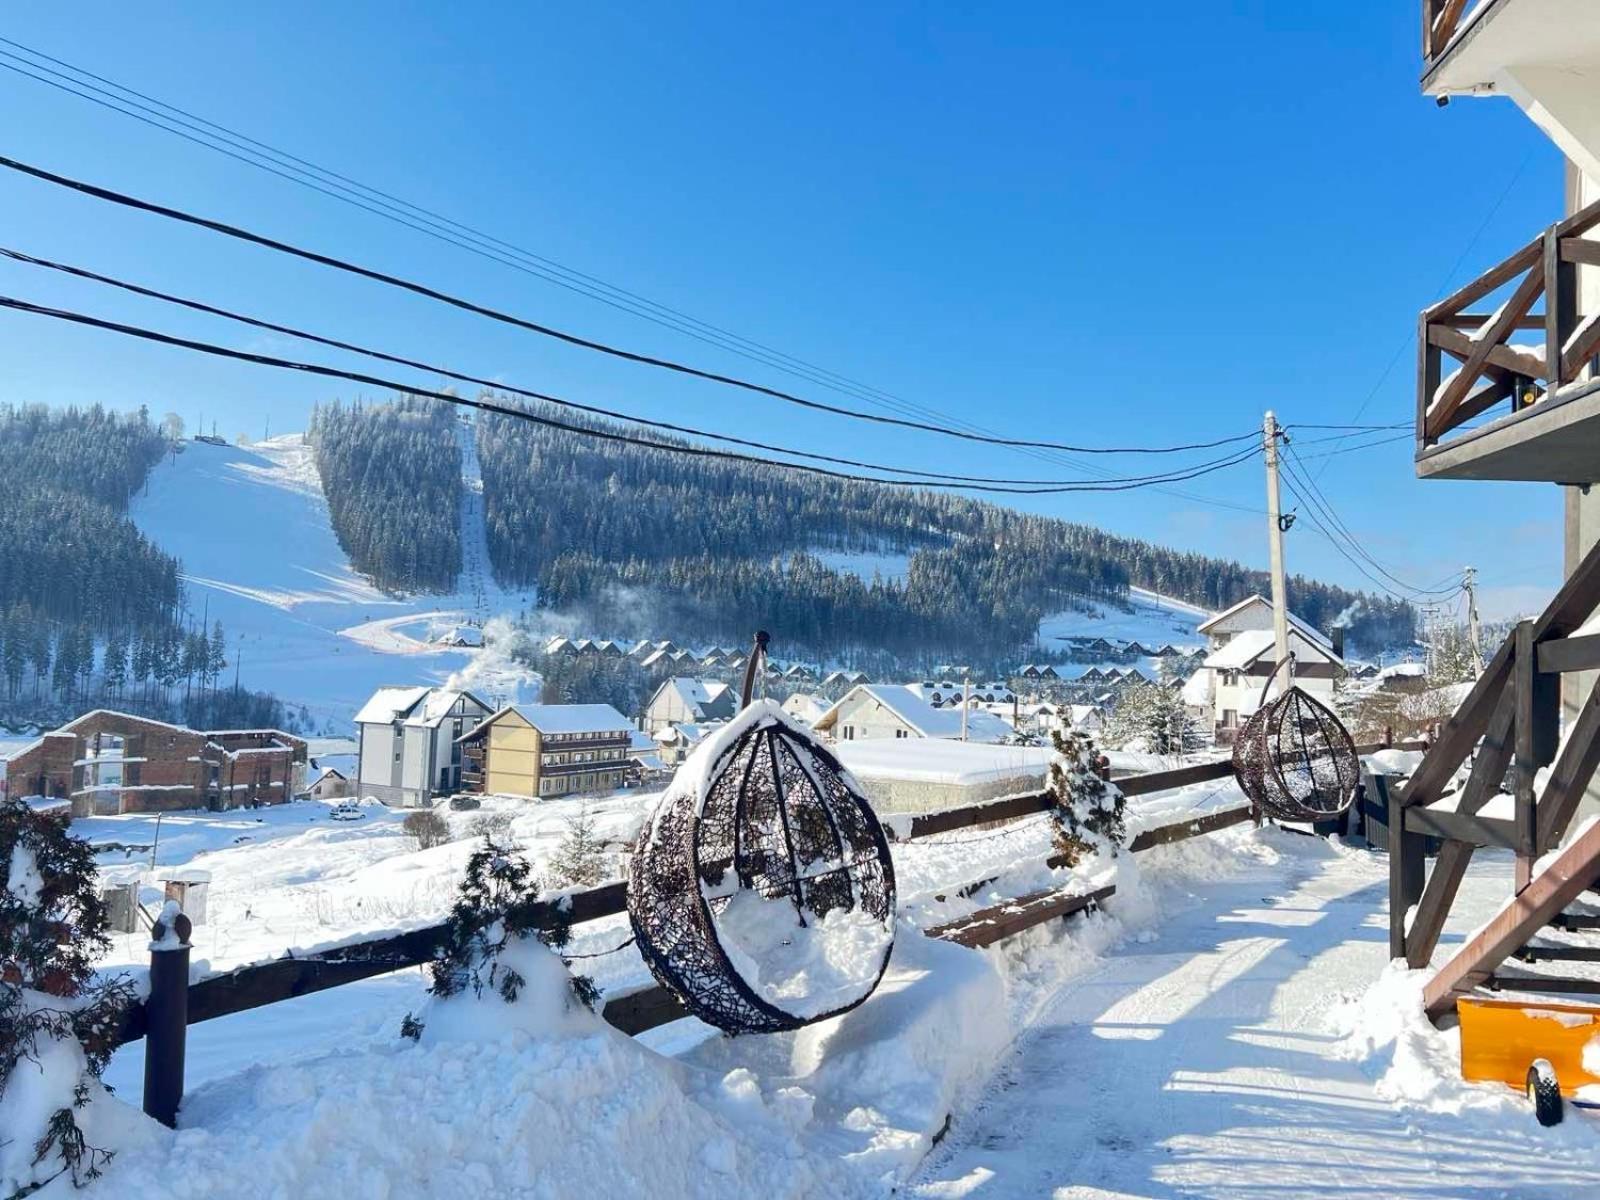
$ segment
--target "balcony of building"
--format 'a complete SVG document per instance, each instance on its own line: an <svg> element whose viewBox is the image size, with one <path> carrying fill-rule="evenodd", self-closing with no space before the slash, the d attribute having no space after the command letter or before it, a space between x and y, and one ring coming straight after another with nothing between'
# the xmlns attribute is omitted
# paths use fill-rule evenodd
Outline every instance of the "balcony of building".
<svg viewBox="0 0 1600 1200"><path fill-rule="evenodd" d="M1594 203L1557 224L1451 296L1422 312L1419 324L1419 362L1416 410L1417 472L1422 477L1537 481L1586 485L1600 480L1600 307L1583 299L1595 289L1581 276L1600 266L1600 203Z"/></svg>
<svg viewBox="0 0 1600 1200"><path fill-rule="evenodd" d="M1423 92L1440 98L1468 95L1504 96L1516 102L1577 167L1592 178L1600 181L1600 5L1590 0L1423 0Z"/></svg>

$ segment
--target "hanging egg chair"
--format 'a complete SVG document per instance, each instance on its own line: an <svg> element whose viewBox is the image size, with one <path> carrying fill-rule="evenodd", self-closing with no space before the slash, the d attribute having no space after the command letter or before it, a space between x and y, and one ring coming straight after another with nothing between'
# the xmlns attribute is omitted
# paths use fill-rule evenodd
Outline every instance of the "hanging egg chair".
<svg viewBox="0 0 1600 1200"><path fill-rule="evenodd" d="M1360 766L1354 743L1341 721L1329 708L1295 685L1269 703L1265 699L1280 669L1293 666L1294 654L1275 665L1263 687L1261 707L1246 721L1233 748L1232 763L1237 781L1247 797L1267 815L1279 821L1316 822L1338 816L1351 805L1358 787Z"/></svg>
<svg viewBox="0 0 1600 1200"><path fill-rule="evenodd" d="M887 966L893 943L895 884L887 840L863 793L832 753L770 700L749 701L765 653L766 635L761 633L747 668L743 711L706 739L682 765L641 836L630 865L627 908L638 946L653 975L697 1017L729 1033L786 1031L848 1011L871 995Z"/></svg>

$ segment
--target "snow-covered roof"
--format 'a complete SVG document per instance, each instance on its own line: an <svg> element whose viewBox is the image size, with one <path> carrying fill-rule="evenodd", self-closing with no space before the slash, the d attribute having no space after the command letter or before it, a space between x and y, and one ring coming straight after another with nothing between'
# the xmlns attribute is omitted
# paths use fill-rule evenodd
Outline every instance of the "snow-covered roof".
<svg viewBox="0 0 1600 1200"><path fill-rule="evenodd" d="M573 733L632 733L635 727L613 706L605 704L518 704L511 707L531 725L544 734Z"/></svg>
<svg viewBox="0 0 1600 1200"><path fill-rule="evenodd" d="M1258 594L1254 594L1211 617L1196 628L1198 633L1210 633L1213 627L1249 607L1256 605L1262 606L1270 613L1273 609L1272 602ZM1289 624L1299 631L1325 653L1331 656L1332 648L1331 643L1326 636L1291 611L1288 615Z"/></svg>
<svg viewBox="0 0 1600 1200"><path fill-rule="evenodd" d="M724 718L733 716L735 707L732 691L728 684L715 680L681 676L674 676L662 684L675 690L683 704L700 719Z"/></svg>
<svg viewBox="0 0 1600 1200"><path fill-rule="evenodd" d="M1011 778L1027 781L1027 786L1040 786L1046 777L1053 752L1046 748L941 740L879 738L842 741L831 747L838 760L861 780L884 780L971 785Z"/></svg>
<svg viewBox="0 0 1600 1200"><path fill-rule="evenodd" d="M829 706L824 698L806 693L794 693L783 704L784 710L805 724L812 725L826 712Z"/></svg>
<svg viewBox="0 0 1600 1200"><path fill-rule="evenodd" d="M1382 668L1378 673L1379 679L1387 679L1399 677L1422 677L1427 673L1425 664L1418 662L1401 662Z"/></svg>
<svg viewBox="0 0 1600 1200"><path fill-rule="evenodd" d="M963 725L962 706L937 708L925 701L907 686L862 684L854 687L817 720L814 727L821 731L832 727L842 706L859 696L869 696L893 712L912 730L929 739L960 739ZM1012 735L1011 727L995 715L980 709L968 708L966 718L967 740L974 742L998 742Z"/></svg>
<svg viewBox="0 0 1600 1200"><path fill-rule="evenodd" d="M390 724L400 720L408 727L437 727L461 699L468 699L485 713L490 707L471 693L463 690L427 687L388 686L379 688L357 714L354 721L358 724Z"/></svg>
<svg viewBox="0 0 1600 1200"><path fill-rule="evenodd" d="M1206 707L1212 702L1212 676L1208 670L1199 670L1192 673L1182 686L1180 694L1183 702L1191 707Z"/></svg>
<svg viewBox="0 0 1600 1200"><path fill-rule="evenodd" d="M1245 630L1233 636L1228 642L1205 659L1204 666L1216 669L1245 669L1276 648L1274 630ZM1289 632L1290 651L1303 659L1309 652L1314 659L1330 661L1342 665L1341 661L1323 641L1307 638L1298 626L1292 626Z"/></svg>

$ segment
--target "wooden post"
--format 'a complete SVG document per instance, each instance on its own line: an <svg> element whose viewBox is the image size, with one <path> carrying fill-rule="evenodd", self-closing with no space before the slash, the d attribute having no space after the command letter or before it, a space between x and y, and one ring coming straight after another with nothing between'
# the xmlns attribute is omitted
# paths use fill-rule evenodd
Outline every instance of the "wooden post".
<svg viewBox="0 0 1600 1200"><path fill-rule="evenodd" d="M1388 824L1390 884L1390 912L1389 945L1391 958L1406 957L1406 922L1408 914L1421 898L1425 881L1425 836L1405 829L1405 811L1398 789L1392 788L1389 776L1375 774L1371 778L1375 794L1372 801L1385 810Z"/></svg>
<svg viewBox="0 0 1600 1200"><path fill-rule="evenodd" d="M1514 629L1515 647L1513 662L1514 707L1513 714L1513 772L1514 806L1517 846L1513 888L1518 894L1528 885L1537 853L1537 826L1534 791L1534 692L1536 668L1531 620L1522 620Z"/></svg>
<svg viewBox="0 0 1600 1200"><path fill-rule="evenodd" d="M150 994L145 1006L147 1021L143 1106L145 1114L173 1129L184 1091L191 923L171 903L152 927L150 979Z"/></svg>

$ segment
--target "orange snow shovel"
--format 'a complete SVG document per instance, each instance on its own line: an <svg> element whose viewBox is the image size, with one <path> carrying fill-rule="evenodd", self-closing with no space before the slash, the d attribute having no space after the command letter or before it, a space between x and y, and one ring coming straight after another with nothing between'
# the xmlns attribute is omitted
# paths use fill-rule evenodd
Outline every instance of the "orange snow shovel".
<svg viewBox="0 0 1600 1200"><path fill-rule="evenodd" d="M1585 1066L1585 1051L1592 1042L1595 1047L1589 1061L1600 1069L1600 1006L1557 1002L1464 996L1456 1002L1460 1025L1462 1074L1468 1081L1499 1081L1526 1093L1542 1126L1558 1124L1563 1116L1563 1097L1573 1099L1581 1087L1600 1084L1600 1078ZM1573 1100L1578 1107L1592 1107L1596 1105Z"/></svg>

